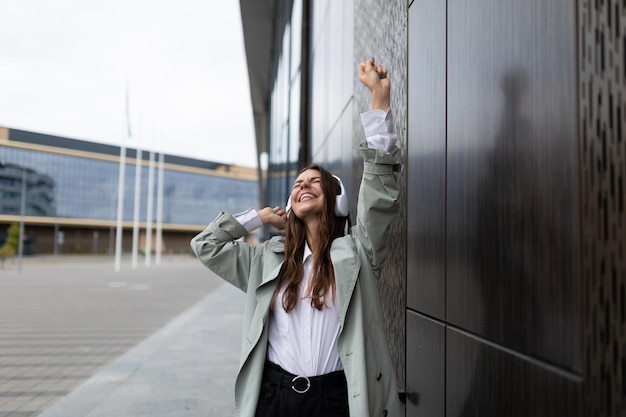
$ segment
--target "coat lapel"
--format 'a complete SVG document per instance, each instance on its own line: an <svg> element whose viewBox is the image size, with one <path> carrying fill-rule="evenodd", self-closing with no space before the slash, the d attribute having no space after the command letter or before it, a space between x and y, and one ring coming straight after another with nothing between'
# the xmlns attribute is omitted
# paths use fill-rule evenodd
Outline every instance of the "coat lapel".
<svg viewBox="0 0 626 417"><path fill-rule="evenodd" d="M331 249L331 255L336 281L336 297L339 317L343 329L344 323L351 297L355 287L360 269L360 261L357 255L357 250L352 237L348 235L334 240Z"/></svg>
<svg viewBox="0 0 626 417"><path fill-rule="evenodd" d="M257 345L262 336L267 323L269 314L271 301L278 282L277 278L280 272L284 255L284 245L280 242L271 242L268 246L269 251L274 253L267 253L263 265L262 275L255 291L256 304L250 321L247 334L245 335L246 339L242 349L242 360L240 364L242 368Z"/></svg>
<svg viewBox="0 0 626 417"><path fill-rule="evenodd" d="M260 284L256 287L256 294L257 310L255 314L261 314L263 319L263 324L266 322L272 298L279 280L278 279L283 262L284 256L284 245L281 240L280 242L274 242L268 247L270 251L274 253L276 257L267 257Z"/></svg>
<svg viewBox="0 0 626 417"><path fill-rule="evenodd" d="M257 305L260 311L269 311L269 304L278 283L278 279L279 275L283 262L280 262L277 266L268 273L264 275L261 282L257 288L256 293Z"/></svg>

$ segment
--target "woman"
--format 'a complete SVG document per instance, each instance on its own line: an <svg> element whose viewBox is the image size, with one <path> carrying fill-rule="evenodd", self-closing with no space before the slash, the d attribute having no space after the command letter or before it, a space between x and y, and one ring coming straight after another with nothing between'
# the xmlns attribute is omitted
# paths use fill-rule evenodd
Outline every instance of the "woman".
<svg viewBox="0 0 626 417"><path fill-rule="evenodd" d="M372 92L372 110L361 115L368 141L360 149L364 162L364 172L359 194L356 224L348 235L349 219L347 198L340 180L319 166L309 166L298 174L285 209L268 207L233 215L222 213L201 233L191 241L192 248L204 265L246 293L242 355L235 391L237 417L352 416L399 416L403 414L394 372L387 345L377 290L377 282L385 259L389 224L397 213L398 179L401 169L401 152L395 145L396 139L390 110L390 84L386 70L372 59L360 64L360 80ZM269 224L285 233L257 246L251 246L237 240L263 224Z"/></svg>

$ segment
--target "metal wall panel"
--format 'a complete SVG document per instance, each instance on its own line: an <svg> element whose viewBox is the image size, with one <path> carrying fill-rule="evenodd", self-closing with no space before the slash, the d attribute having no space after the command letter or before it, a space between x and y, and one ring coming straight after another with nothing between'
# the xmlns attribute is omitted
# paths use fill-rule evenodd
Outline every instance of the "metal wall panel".
<svg viewBox="0 0 626 417"><path fill-rule="evenodd" d="M525 417L573 417L580 416L581 404L581 377L566 373L528 358L520 357L493 345L485 343L465 333L461 333L448 327L446 331L446 416L455 417L488 416Z"/></svg>
<svg viewBox="0 0 626 417"><path fill-rule="evenodd" d="M407 356L411 358L407 363L407 389L408 393L406 405L406 415L414 417L445 417L445 326L417 313L407 311L407 328L412 331L407 332Z"/></svg>
<svg viewBox="0 0 626 417"><path fill-rule="evenodd" d="M408 63L410 70L408 106L407 186L407 307L445 320L445 225L446 125L446 1L417 0L409 9L409 34Z"/></svg>
<svg viewBox="0 0 626 417"><path fill-rule="evenodd" d="M580 325L579 225L577 164L576 3L568 0L471 0L448 0L448 88L447 112L448 130L447 239L447 321L518 351L549 361L569 370L581 372Z"/></svg>

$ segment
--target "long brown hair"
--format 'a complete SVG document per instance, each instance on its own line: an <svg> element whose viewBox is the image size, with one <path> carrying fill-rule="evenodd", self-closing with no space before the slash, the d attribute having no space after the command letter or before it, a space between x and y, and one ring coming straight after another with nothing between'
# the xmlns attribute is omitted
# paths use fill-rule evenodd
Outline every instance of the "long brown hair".
<svg viewBox="0 0 626 417"><path fill-rule="evenodd" d="M309 169L320 171L321 187L325 203L320 216L319 234L316 247L311 248L314 255L312 283L312 287L307 291L307 296L311 296L311 306L319 310L324 307L326 294L335 294L336 285L333 266L331 261L330 250L333 240L344 235L350 227L349 215L345 217L340 217L335 214L336 196L341 193L341 188L338 182L328 170L314 164L301 169L298 175ZM304 272L303 263L303 257L306 238L306 229L303 221L290 211L284 235L285 247L285 258L277 289L273 297L272 307L280 289L286 287L282 299L282 304L285 311L290 312L295 308L299 295L298 288L303 279Z"/></svg>

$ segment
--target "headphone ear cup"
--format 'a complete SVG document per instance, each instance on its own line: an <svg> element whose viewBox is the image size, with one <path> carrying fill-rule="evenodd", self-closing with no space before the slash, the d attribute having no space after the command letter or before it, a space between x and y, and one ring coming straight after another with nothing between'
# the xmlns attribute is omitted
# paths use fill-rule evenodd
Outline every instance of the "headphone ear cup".
<svg viewBox="0 0 626 417"><path fill-rule="evenodd" d="M343 194L339 194L341 195L337 195L335 212L337 216L341 217L345 217L348 216L349 212L349 205L347 195Z"/></svg>
<svg viewBox="0 0 626 417"><path fill-rule="evenodd" d="M334 175L333 176L338 182L340 186L341 193L337 195L336 199L335 214L340 217L344 217L348 216L349 212L349 203L347 195L343 184L341 180L338 176Z"/></svg>

